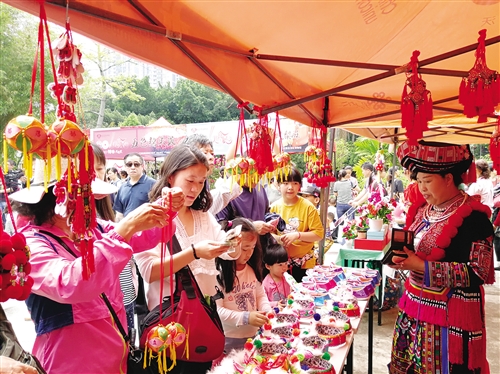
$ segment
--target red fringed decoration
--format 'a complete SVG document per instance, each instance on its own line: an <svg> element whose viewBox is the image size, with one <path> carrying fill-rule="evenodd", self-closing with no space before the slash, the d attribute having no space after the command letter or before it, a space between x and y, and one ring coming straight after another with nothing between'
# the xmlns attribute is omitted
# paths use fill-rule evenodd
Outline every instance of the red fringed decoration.
<svg viewBox="0 0 500 374"><path fill-rule="evenodd" d="M326 128L319 128L315 123L313 126L312 135L310 139L310 144L312 143L317 145L310 145L305 149L304 156L306 163L306 171L304 175L308 182L314 184L318 187L323 188L327 187L330 182L334 182L336 180L334 176L331 161L327 156L327 154L321 143L321 132L326 130Z"/></svg>
<svg viewBox="0 0 500 374"><path fill-rule="evenodd" d="M493 113L496 105L500 102L500 80L498 72L489 69L486 64L485 47L486 29L479 31L478 46L475 54L476 58L475 64L469 72L468 76L462 79L459 90L459 102L465 107L463 112L469 119L478 115L478 123L483 123L487 121L487 116Z"/></svg>
<svg viewBox="0 0 500 374"><path fill-rule="evenodd" d="M268 120L267 115L262 115L262 107L254 106L254 110L258 113L259 119L258 123L253 123L250 134L250 139L248 151L248 156L254 160L258 175L261 176L274 171L273 159L271 146L272 140L269 133Z"/></svg>
<svg viewBox="0 0 500 374"><path fill-rule="evenodd" d="M423 132L428 130L428 121L433 120L432 103L432 99L430 91L426 89L426 83L422 80L421 76L418 72L418 61L419 51L414 51L409 64L409 72L407 72L407 79L404 88L401 101L401 121L402 127L406 129L406 136L410 145L416 145L418 140L423 137ZM408 94L408 88L410 91Z"/></svg>
<svg viewBox="0 0 500 374"><path fill-rule="evenodd" d="M493 169L497 171L497 173L500 173L500 119L499 117L497 124L497 126L493 132L490 141L490 148L489 146L490 156L493 163Z"/></svg>
<svg viewBox="0 0 500 374"><path fill-rule="evenodd" d="M76 236L75 240L78 244L82 259L83 279L87 281L95 270L93 251L93 245L94 239L92 231L97 227L94 196L91 189L91 181L95 178L94 163L94 157L91 145L87 142L84 148L78 153L79 165L78 175L76 172L75 167L72 162L66 175L72 182L73 188L68 193L68 198L74 202L74 212L70 218L70 222L72 231ZM60 187L65 187L64 178L58 183ZM56 194L64 193L59 187ZM68 206L68 211L72 211L72 207Z"/></svg>

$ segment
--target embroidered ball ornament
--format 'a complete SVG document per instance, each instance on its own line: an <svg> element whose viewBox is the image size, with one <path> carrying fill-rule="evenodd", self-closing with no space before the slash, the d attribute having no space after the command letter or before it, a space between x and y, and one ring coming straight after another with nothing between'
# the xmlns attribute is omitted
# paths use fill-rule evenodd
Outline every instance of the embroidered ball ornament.
<svg viewBox="0 0 500 374"><path fill-rule="evenodd" d="M71 121L64 119L60 119L52 124L49 131L54 133L56 135L55 142L57 149L58 153L62 155L69 156L73 155L79 152L85 146L86 136L77 124Z"/></svg>
<svg viewBox="0 0 500 374"><path fill-rule="evenodd" d="M32 116L25 115L21 115L9 121L5 129L4 135L7 143L13 148L22 152L32 153L36 151L46 144L47 140L47 136L45 127L39 120Z"/></svg>
<svg viewBox="0 0 500 374"><path fill-rule="evenodd" d="M185 342L186 342L186 346L185 351L188 352L188 345L186 331L184 327L180 324L175 322L171 322L166 327L160 324L154 327L149 331L145 345L144 368L147 366L147 356L149 350L149 362L155 353L158 358L158 368L160 373L166 373L172 369L176 364L176 348ZM172 362L171 366L167 369L167 351L169 351L168 355Z"/></svg>

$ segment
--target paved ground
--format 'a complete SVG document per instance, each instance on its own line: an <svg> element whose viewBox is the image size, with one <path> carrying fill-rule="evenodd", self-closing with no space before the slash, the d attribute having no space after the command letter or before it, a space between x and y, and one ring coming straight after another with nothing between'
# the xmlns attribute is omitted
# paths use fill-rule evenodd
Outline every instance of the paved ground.
<svg viewBox="0 0 500 374"><path fill-rule="evenodd" d="M487 339L488 343L487 352L491 373L500 373L500 272L496 271L496 285L485 287L486 301ZM383 325L378 327L376 319L378 314L374 314L374 353L373 374L379 374L387 373L386 366L389 361L392 341L393 326L398 310L394 309L383 312ZM26 350L32 350L35 336L34 327L24 302L10 300L2 305L15 330L19 340ZM367 374L367 325L368 313L365 313L364 320L359 329L354 342L354 374ZM338 251L336 243L325 256L325 263L335 262Z"/></svg>

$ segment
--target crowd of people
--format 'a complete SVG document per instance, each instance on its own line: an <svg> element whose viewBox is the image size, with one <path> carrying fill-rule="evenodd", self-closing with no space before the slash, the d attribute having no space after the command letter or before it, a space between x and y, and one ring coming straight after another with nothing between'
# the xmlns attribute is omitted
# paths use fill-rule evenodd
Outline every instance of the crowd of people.
<svg viewBox="0 0 500 374"><path fill-rule="evenodd" d="M161 304L160 295L168 296L170 280L182 267L189 266L203 294L213 297L220 288L224 296L216 301L226 338L225 352L240 347L268 321L267 311L283 304L291 289L283 275L288 271L298 282L316 263L316 243L324 238L336 236L334 222L344 216L355 217L355 210L374 193L393 196L406 207L406 227L416 233L415 252L404 250L394 268L411 271L396 324L390 373L443 371L442 362L450 363L451 373L487 373L484 349L485 339L482 284L492 282L493 261L491 213L499 214L492 201L496 191L486 161L477 160L477 182L464 186L461 176L473 160L470 151L454 149L457 159L435 165L421 154L422 147L440 147L435 145L404 148L400 158L407 176L403 176L395 166L383 178L375 172L373 164L366 162L361 166L364 182L361 189L349 165L340 171L329 198L328 221L324 228L319 213L321 191L313 185L304 185L301 172L294 166L290 173L277 175L265 188L221 177L211 189L207 179L214 167L213 145L204 135L192 135L173 149L165 159L155 180L146 175L144 158L133 152L124 158L124 170L107 168L103 151L94 144L96 180L92 186L100 225L93 231L96 272L88 282L82 279L82 258L68 222L72 210L61 216L52 185L33 199L33 192L18 184L8 191L18 218L18 225L31 250L33 289L27 303L37 334L33 352L49 373L126 372L126 346L101 296L106 295L121 322L133 337L136 330L136 302L142 278L146 285L145 297L147 311ZM161 259L161 232L169 224L182 249L170 258ZM205 373L214 363L178 360L171 373ZM463 214L463 220L446 242L437 235L453 223L452 215ZM241 226L235 249L230 252L225 232ZM467 322L462 322L458 310L464 310L464 302L469 306ZM37 187L42 181L38 164L32 185ZM445 335L450 347L443 348L438 341ZM431 336L428 344L417 344ZM75 335L80 349L74 349ZM500 248L495 244L498 261Z"/></svg>

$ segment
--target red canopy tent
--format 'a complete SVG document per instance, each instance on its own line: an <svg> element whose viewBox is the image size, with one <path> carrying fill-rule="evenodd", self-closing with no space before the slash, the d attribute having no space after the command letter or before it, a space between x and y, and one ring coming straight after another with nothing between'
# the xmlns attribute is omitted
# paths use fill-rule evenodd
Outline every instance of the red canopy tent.
<svg viewBox="0 0 500 374"><path fill-rule="evenodd" d="M404 72L414 50L421 51L419 69L433 97L435 121L423 136L442 141L488 143L495 119L480 125L461 116L462 108L457 99L460 82L474 63L474 53L479 29L487 29L486 51L487 61L491 69L500 70L500 8L498 0L471 0L459 2L428 0L413 2L358 0L348 2L328 1L288 2L255 0L224 2L179 0L166 2L143 0L89 2L84 0L46 0L46 9L50 21L64 25L67 10L73 30L130 56L165 68L191 79L229 93L239 103L248 101L265 107L264 113L280 110L281 114L305 124L317 123L324 126L345 128L355 133L387 142L404 139L404 131L399 130L399 103L405 79ZM3 0L8 4L36 15L40 12L38 0Z"/></svg>

